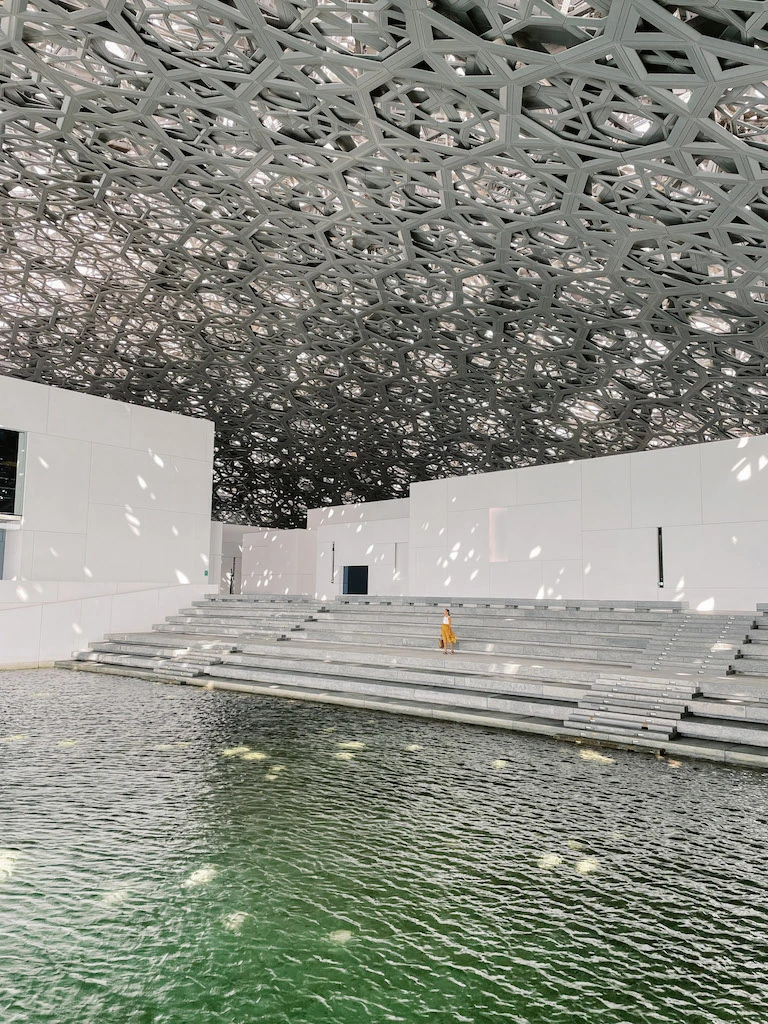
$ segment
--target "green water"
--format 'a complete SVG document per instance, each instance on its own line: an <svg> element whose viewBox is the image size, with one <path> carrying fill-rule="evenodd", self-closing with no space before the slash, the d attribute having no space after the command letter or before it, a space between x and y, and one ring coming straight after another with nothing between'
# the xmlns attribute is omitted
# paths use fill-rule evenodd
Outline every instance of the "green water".
<svg viewBox="0 0 768 1024"><path fill-rule="evenodd" d="M4 1024L251 1024L357 1024L361 1022L573 1024L766 1024L768 1019L767 775L697 762L675 768L646 755L613 752L610 762L584 760L579 747L458 725L57 671L0 674L3 692L0 766L0 1020ZM248 760L222 751L243 745L268 757Z"/></svg>

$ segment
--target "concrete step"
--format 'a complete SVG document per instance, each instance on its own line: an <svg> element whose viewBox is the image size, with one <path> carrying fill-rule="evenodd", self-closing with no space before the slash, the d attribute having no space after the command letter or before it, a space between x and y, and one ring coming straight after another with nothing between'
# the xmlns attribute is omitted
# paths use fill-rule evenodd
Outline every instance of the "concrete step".
<svg viewBox="0 0 768 1024"><path fill-rule="evenodd" d="M601 737L609 741L614 737L618 738L643 736L661 741L671 741L674 734L665 730L649 729L639 729L631 725L623 725L619 723L588 723L568 720L564 723L566 729L570 728L579 736L596 738Z"/></svg>
<svg viewBox="0 0 768 1024"><path fill-rule="evenodd" d="M408 685L386 680L363 681L357 678L336 676L331 678L298 669L294 671L246 668L226 664L212 667L205 674L213 680L235 680L251 682L267 687L282 686L299 686L307 689L332 690L342 693L381 697L399 700L417 700L428 703L449 704L458 707L479 709L561 720L573 705L566 702L463 688L415 684Z"/></svg>
<svg viewBox="0 0 768 1024"><path fill-rule="evenodd" d="M460 663L454 669L447 665L409 667L384 663L377 665L360 661L320 660L295 656L256 656L244 654L231 654L224 657L223 663L228 666L235 666L241 669L287 671L301 670L327 678L351 677L361 681L380 680L413 684L472 688L483 691L492 689L502 693L514 693L541 696L545 694L560 699L576 700L586 689L586 684L565 683L521 674L486 673L462 671Z"/></svg>
<svg viewBox="0 0 768 1024"><path fill-rule="evenodd" d="M640 651L646 646L646 638L638 636L619 636L604 634L591 635L587 638L579 631L559 630L544 631L533 629L475 626L458 626L454 621L454 629L461 641L479 640L494 642L538 642L580 646L611 647ZM350 624L329 620L324 620L316 625L305 623L308 636L332 634L338 636L343 635L359 640L373 633L383 641L388 637L396 638L409 636L435 639L440 634L440 624L435 622L421 623L412 621L397 625L376 620L371 622Z"/></svg>
<svg viewBox="0 0 768 1024"><path fill-rule="evenodd" d="M686 704L645 704L625 698L618 697L607 700L601 700L593 698L581 697L578 701L578 707L582 709L603 711L614 710L622 710L655 717L678 718L686 712L687 708Z"/></svg>
<svg viewBox="0 0 768 1024"><path fill-rule="evenodd" d="M605 608L628 609L634 611L656 611L665 610L673 612L684 611L687 607L686 603L678 601L645 601L548 598L544 599L526 598L467 597L459 596L451 598L450 607L466 605L497 607L502 606L546 608L578 608L601 609ZM374 595L344 595L336 597L335 604L364 605L384 603L390 604L446 606L446 598L442 596L389 596L384 598Z"/></svg>
<svg viewBox="0 0 768 1024"><path fill-rule="evenodd" d="M126 643L115 643L107 641L89 643L89 650L97 652L115 654L127 654L151 657L172 657L183 654L187 651L188 647L174 647L154 645L143 643L132 644Z"/></svg>
<svg viewBox="0 0 768 1024"><path fill-rule="evenodd" d="M385 666L389 669L413 668L418 670L436 668L446 672L476 675L479 679L491 674L506 678L522 675L531 679L543 679L568 685L591 685L595 678L595 671L587 666L577 667L573 664L538 659L527 662L513 661L503 658L490 658L481 654L462 652L447 657L435 647L421 653L408 648L378 648L372 645L359 646L349 645L335 647L331 645L303 640L288 643L245 640L238 645L238 654L272 658L312 659L330 663L350 663L374 666Z"/></svg>
<svg viewBox="0 0 768 1024"><path fill-rule="evenodd" d="M648 732L671 737L677 725L677 721L668 721L660 719L625 716L608 712L595 712L591 714L587 713L571 712L565 720L565 724L576 725L591 729L608 731L614 728L618 728L638 732Z"/></svg>
<svg viewBox="0 0 768 1024"><path fill-rule="evenodd" d="M596 646L583 647L542 643L529 643L508 641L498 642L485 642L477 640L469 640L459 637L457 650L462 651L522 657L536 657L597 663L602 662L618 665L631 665L634 651L615 648L604 648ZM437 649L437 637L417 635L396 637L383 637L358 633L329 632L325 634L306 632L307 639L316 643L365 645L378 646L382 644L423 649Z"/></svg>
<svg viewBox="0 0 768 1024"><path fill-rule="evenodd" d="M648 700L665 699L678 702L684 702L691 699L693 695L692 689L687 685L680 687L670 686L666 684L658 686L645 683L618 683L607 681L596 680L591 687L591 694L607 697L612 696L627 696L631 695Z"/></svg>
<svg viewBox="0 0 768 1024"><path fill-rule="evenodd" d="M153 670L159 665L159 659L148 657L91 652L76 653L73 660L83 662L89 662Z"/></svg>
<svg viewBox="0 0 768 1024"><path fill-rule="evenodd" d="M584 691L582 687L514 676L490 676L483 678L473 675L405 670L387 672L384 667L332 664L286 660L281 664L248 664L230 657L212 669L210 674L219 677L229 676L256 681L276 680L293 681L299 676L307 676L319 680L326 686L331 682L339 688L367 690L369 686L400 685L413 689L439 689L452 692L469 691L482 695L514 696L568 703L573 706Z"/></svg>
<svg viewBox="0 0 768 1024"><path fill-rule="evenodd" d="M647 613L633 614L626 612L606 612L510 608L478 608L457 606L451 602L451 610L458 621L482 621L491 622L507 619L521 622L566 623L574 627L597 628L604 624L610 628L624 626L671 632L680 628L679 622L671 622L668 615L653 616ZM443 608L433 608L398 606L394 607L380 606L359 608L332 606L325 614L335 617L344 617L350 620L383 617L393 620L407 619L413 616L423 619L439 620Z"/></svg>

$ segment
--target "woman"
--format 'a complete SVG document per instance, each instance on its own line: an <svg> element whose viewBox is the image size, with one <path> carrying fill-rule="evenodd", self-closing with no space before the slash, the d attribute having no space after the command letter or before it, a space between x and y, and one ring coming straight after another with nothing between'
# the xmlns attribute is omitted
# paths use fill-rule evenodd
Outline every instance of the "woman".
<svg viewBox="0 0 768 1024"><path fill-rule="evenodd" d="M443 620L441 630L441 641L445 655L448 653L449 644L451 648L451 654L453 654L456 641L456 637L452 628L452 619L449 608L444 609Z"/></svg>

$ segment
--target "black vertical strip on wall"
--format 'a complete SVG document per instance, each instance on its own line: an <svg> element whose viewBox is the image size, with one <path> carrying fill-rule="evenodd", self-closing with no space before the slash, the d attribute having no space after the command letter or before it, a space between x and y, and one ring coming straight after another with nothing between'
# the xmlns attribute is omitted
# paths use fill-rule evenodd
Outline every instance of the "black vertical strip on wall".
<svg viewBox="0 0 768 1024"><path fill-rule="evenodd" d="M332 542L332 557L331 578L331 582L334 583L335 581L335 542Z"/></svg>
<svg viewBox="0 0 768 1024"><path fill-rule="evenodd" d="M658 585L660 588L664 588L664 575L663 552L663 538L662 527L657 527L657 542L658 564Z"/></svg>

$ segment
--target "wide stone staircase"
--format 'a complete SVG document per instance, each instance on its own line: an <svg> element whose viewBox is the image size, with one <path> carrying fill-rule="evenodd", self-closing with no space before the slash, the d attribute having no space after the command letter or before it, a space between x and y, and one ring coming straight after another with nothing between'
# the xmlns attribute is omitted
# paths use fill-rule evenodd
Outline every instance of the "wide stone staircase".
<svg viewBox="0 0 768 1024"><path fill-rule="evenodd" d="M145 676L204 686L371 708L573 738L582 737L638 745L688 744L692 753L700 741L724 747L732 740L733 715L740 719L739 743L768 749L768 687L748 690L730 675L755 644L740 645L748 633L755 634L753 616L706 615L690 612L677 602L553 602L530 600L453 600L451 606L459 641L456 655L445 655L437 649L443 602L432 598L343 598L326 604L306 597L218 596L188 606L147 632L111 634L76 654L67 667Z"/></svg>

